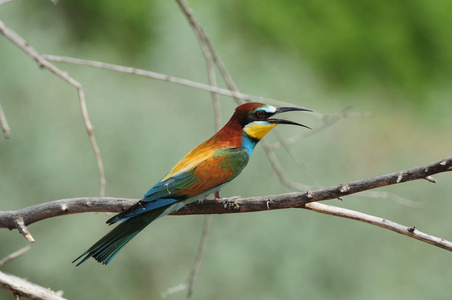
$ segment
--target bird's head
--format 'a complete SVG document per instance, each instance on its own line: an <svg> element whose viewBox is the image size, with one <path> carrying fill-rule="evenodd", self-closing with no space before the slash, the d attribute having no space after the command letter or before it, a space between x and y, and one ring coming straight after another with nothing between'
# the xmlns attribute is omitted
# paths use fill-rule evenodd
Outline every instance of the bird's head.
<svg viewBox="0 0 452 300"><path fill-rule="evenodd" d="M237 107L231 121L233 120L241 125L244 133L246 133L249 137L258 141L262 139L269 131L279 124L285 124L302 126L311 129L308 126L288 120L282 119L272 118L274 115L291 111L312 111L307 109L292 107L283 107L277 108L270 105L259 103L246 103Z"/></svg>

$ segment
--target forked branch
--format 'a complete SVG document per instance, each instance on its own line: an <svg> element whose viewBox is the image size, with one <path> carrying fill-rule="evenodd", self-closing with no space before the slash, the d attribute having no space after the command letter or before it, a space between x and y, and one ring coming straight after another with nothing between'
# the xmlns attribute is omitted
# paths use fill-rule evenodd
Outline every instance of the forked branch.
<svg viewBox="0 0 452 300"><path fill-rule="evenodd" d="M336 214L337 207L326 206L316 210L310 203L338 198L364 191L424 178L427 182L432 182L432 175L444 172L452 171L452 157L426 165L398 172L339 185L327 188L302 192L244 198L236 197L223 199L220 203L208 199L201 203L193 203L185 206L173 215L216 214L253 212L290 208L302 208L348 218L345 214ZM121 212L138 201L138 199L110 198L100 197L85 197L59 200L40 204L15 211L8 211L0 212L0 228L17 229L48 218L69 214L92 212ZM368 223L389 229L385 224L390 221L375 219ZM434 245L452 251L452 244L447 242ZM418 239L413 232L398 232ZM359 218L350 218L352 219L359 220ZM432 236L432 241L436 238Z"/></svg>

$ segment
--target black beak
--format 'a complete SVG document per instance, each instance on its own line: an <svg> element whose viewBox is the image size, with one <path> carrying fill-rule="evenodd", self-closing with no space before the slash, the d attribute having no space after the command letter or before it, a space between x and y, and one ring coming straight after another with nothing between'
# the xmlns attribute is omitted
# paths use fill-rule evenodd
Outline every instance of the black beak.
<svg viewBox="0 0 452 300"><path fill-rule="evenodd" d="M269 119L267 120L269 123L278 124L287 124L301 126L306 128L311 129L311 128L305 125L291 121L282 119ZM293 111L305 111L312 112L312 110L308 109L292 107L280 107L279 109L278 107L275 113L276 114Z"/></svg>

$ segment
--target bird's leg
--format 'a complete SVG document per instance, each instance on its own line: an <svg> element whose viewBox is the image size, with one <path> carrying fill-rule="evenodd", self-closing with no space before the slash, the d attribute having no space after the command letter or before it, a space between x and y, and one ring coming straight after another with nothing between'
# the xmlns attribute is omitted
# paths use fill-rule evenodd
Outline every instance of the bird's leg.
<svg viewBox="0 0 452 300"><path fill-rule="evenodd" d="M206 200L206 197L202 198L201 197L198 201L199 204L203 204L204 200Z"/></svg>
<svg viewBox="0 0 452 300"><path fill-rule="evenodd" d="M216 203L220 202L221 198L220 197L219 190L215 192L214 195L215 199L214 199Z"/></svg>

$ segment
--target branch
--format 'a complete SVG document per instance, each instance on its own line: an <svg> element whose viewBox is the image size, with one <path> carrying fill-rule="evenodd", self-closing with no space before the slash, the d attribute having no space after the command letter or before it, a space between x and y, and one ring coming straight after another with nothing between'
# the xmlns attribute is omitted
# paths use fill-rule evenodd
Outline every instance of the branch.
<svg viewBox="0 0 452 300"><path fill-rule="evenodd" d="M0 260L0 268L2 267L11 261L23 255L31 249L30 245L25 247L17 251L12 253L6 257Z"/></svg>
<svg viewBox="0 0 452 300"><path fill-rule="evenodd" d="M30 299L56 300L65 299L61 297L62 293L61 291L55 292L32 283L26 280L7 273L0 272L0 287L5 289L11 292L15 295L18 300L20 296ZM17 258L21 256L30 250L30 245L15 252L0 260L0 268L12 260Z"/></svg>
<svg viewBox="0 0 452 300"><path fill-rule="evenodd" d="M0 0L0 5L6 4L6 3L14 1L15 0Z"/></svg>
<svg viewBox="0 0 452 300"><path fill-rule="evenodd" d="M306 204L305 208L317 212L321 213L355 220L378 226L416 239L452 252L452 242L448 241L444 239L427 234L417 230L415 226L407 227L389 220L355 211L343 208L327 205L320 203L313 202Z"/></svg>
<svg viewBox="0 0 452 300"><path fill-rule="evenodd" d="M185 206L175 213L175 215L197 214L216 214L240 212L253 212L278 209L295 208L304 208L307 203L315 202L334 199L372 189L406 182L421 179L425 179L430 176L439 173L452 171L452 156L439 161L426 165L389 174L348 183L326 188L298 193L289 193L276 195L230 199L223 205L210 201L204 201L202 204L198 203L193 203Z"/></svg>
<svg viewBox="0 0 452 300"><path fill-rule="evenodd" d="M452 170L452 156L439 161L426 165L402 171L367 179L356 181L327 188L303 192L244 198L237 197L225 198L222 202L218 203L213 200L206 200L201 203L192 203L182 208L173 215L216 214L253 212L291 208L299 208L312 209L308 203L334 199L364 191L419 179L424 179L432 175ZM103 197L85 197L59 200L40 204L15 211L8 211L0 212L0 228L6 228L10 229L19 228L21 223L25 226L45 219L62 215L89 212L121 212L136 203L139 199L112 198ZM446 250L452 251L452 247Z"/></svg>
<svg viewBox="0 0 452 300"><path fill-rule="evenodd" d="M3 131L4 136L7 140L10 136L10 129L5 115L2 107L0 102L0 125Z"/></svg>
<svg viewBox="0 0 452 300"><path fill-rule="evenodd" d="M88 212L121 212L137 202L139 200L137 199L113 198L107 197L84 197L80 198L76 198L59 200L44 203L32 206L16 211L0 211L0 228L18 229L22 226L26 226L39 221L49 218L68 214L72 214Z"/></svg>
<svg viewBox="0 0 452 300"><path fill-rule="evenodd" d="M256 102L260 102L277 105L288 105L288 103L280 100L234 92L230 90L201 83L185 79L167 75L147 70L112 64L96 61L53 55L43 55L43 57L50 61L75 64L104 69L135 75L168 82L202 90L219 94L226 96L233 97L243 100Z"/></svg>
<svg viewBox="0 0 452 300"><path fill-rule="evenodd" d="M61 297L62 292L55 292L49 289L32 283L26 280L21 278L4 272L0 272L0 287L5 289L11 292L18 297L24 297L29 299L42 300L64 300L65 298Z"/></svg>
<svg viewBox="0 0 452 300"><path fill-rule="evenodd" d="M196 20L190 8L184 0L176 0L179 6L191 25L195 32L201 45L205 59L209 67L210 64L213 70L213 64L214 62L217 66L230 91L234 94L232 95L236 100L238 104L242 104L243 102L239 96L239 92L237 87L229 73L226 68L223 62L217 54L209 39L200 24Z"/></svg>
<svg viewBox="0 0 452 300"><path fill-rule="evenodd" d="M202 259L206 248L207 242L207 238L210 231L211 224L212 220L212 217L213 216L209 215L205 218L200 241L196 257L190 273L188 277L186 282L188 289L187 294L187 298L190 298L192 296L193 292L194 279L201 265Z"/></svg>
<svg viewBox="0 0 452 300"><path fill-rule="evenodd" d="M99 148L94 134L93 127L90 120L87 109L84 91L81 84L70 76L52 64L32 47L20 36L12 30L7 27L1 20L0 23L0 33L4 35L7 39L15 45L29 56L34 59L41 68L45 68L68 83L76 89L78 96L82 113L82 117L85 125L92 148L94 152L99 173L100 187L100 196L104 196L105 192L105 177L103 163L101 157Z"/></svg>

